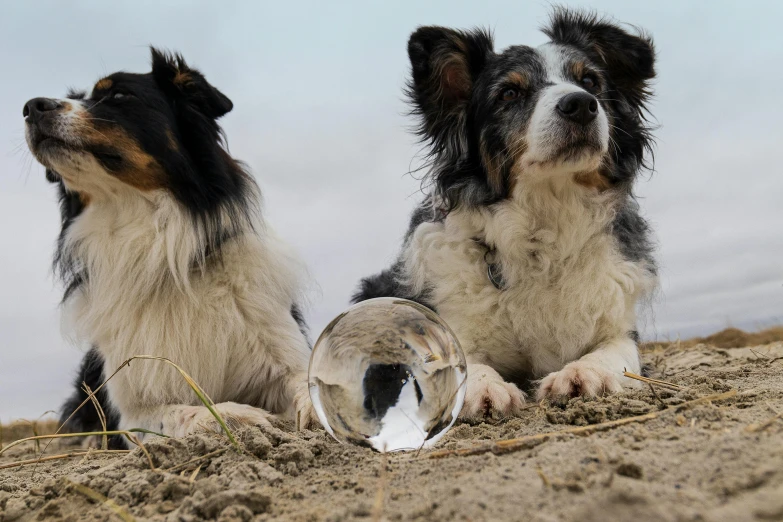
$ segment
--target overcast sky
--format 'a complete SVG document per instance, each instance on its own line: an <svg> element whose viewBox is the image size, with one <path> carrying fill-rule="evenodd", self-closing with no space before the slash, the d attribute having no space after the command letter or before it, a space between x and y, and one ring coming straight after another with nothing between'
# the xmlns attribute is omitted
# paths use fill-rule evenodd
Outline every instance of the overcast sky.
<svg viewBox="0 0 783 522"><path fill-rule="evenodd" d="M408 69L406 42L411 31L422 24L493 27L498 49L515 44L539 45L545 38L536 28L546 21L549 4L543 1L423 2L146 2L26 1L0 4L0 282L0 420L36 416L58 407L69 387L82 351L61 338L57 305L61 292L50 273L50 259L59 224L54 187L45 181L43 168L33 161L24 143L23 102L35 96L62 97L68 87L89 88L103 75L120 70L149 72L147 44L179 51L234 101L234 111L223 119L232 154L248 163L263 189L268 220L304 257L318 286L307 315L314 335L345 306L359 278L385 267L395 257L411 210L419 198L417 181L407 174L419 148L407 132L411 123L401 93ZM783 322L783 179L781 175L783 59L783 2L634 2L620 1L568 2L587 6L646 29L655 37L659 62L653 112L660 124L655 174L637 184L643 210L658 232L662 294L653 304L644 330L647 338L700 335L730 325L755 328Z"/></svg>

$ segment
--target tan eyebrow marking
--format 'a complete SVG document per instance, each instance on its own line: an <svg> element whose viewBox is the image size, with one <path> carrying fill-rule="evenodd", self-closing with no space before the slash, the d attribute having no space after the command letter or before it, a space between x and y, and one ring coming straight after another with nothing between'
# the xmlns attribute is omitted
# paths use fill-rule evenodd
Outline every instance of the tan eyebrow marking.
<svg viewBox="0 0 783 522"><path fill-rule="evenodd" d="M96 83L94 90L107 90L111 88L113 84L113 81L109 78L105 78L100 80Z"/></svg>
<svg viewBox="0 0 783 522"><path fill-rule="evenodd" d="M576 61L571 63L570 69L574 77L579 80L583 77L586 72L586 68L584 62Z"/></svg>
<svg viewBox="0 0 783 522"><path fill-rule="evenodd" d="M509 82L514 84L523 89L527 89L529 85L528 78L524 75L520 73L515 71L508 74L506 78Z"/></svg>

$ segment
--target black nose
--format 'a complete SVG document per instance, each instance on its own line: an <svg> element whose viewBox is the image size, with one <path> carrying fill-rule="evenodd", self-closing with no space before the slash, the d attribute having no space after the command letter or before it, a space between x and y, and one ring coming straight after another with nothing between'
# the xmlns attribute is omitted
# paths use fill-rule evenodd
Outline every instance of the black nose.
<svg viewBox="0 0 783 522"><path fill-rule="evenodd" d="M24 105L23 114L27 121L32 122L36 122L40 120L45 113L56 110L62 106L55 100L48 98L35 98L30 100Z"/></svg>
<svg viewBox="0 0 783 522"><path fill-rule="evenodd" d="M581 125L587 125L595 119L598 113L598 103L595 97L585 92L575 92L566 95L557 103L557 110L562 117Z"/></svg>

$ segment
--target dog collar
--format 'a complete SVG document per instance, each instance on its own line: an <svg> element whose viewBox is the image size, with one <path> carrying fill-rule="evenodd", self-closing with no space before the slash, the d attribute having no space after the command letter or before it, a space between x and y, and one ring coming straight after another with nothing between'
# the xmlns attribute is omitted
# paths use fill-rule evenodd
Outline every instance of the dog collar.
<svg viewBox="0 0 783 522"><path fill-rule="evenodd" d="M482 241L478 241L486 250L484 256L484 261L487 267L487 277L496 289L500 290L504 290L506 285L502 273L500 264L496 260L496 250L490 247Z"/></svg>

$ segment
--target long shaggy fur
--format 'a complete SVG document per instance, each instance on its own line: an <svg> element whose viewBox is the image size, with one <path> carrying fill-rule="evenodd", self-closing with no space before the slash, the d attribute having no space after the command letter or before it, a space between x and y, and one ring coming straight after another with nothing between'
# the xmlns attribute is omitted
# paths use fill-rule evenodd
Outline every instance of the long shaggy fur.
<svg viewBox="0 0 783 522"><path fill-rule="evenodd" d="M54 264L64 283L63 318L67 331L76 341L91 345L77 380L77 389L84 379L93 390L120 365L137 354L166 357L182 366L218 405L224 416L239 422L264 423L269 412L297 416L305 426L312 420L307 399L305 374L310 347L302 315L304 266L262 219L260 190L242 164L228 155L217 119L233 108L231 101L179 56L152 50L152 72L146 75L116 73L99 81L90 96L77 94L66 100L33 99L26 106L28 144L60 191L62 223ZM180 436L215 423L184 380L169 365L152 361L135 361L111 380L98 397L114 428L140 428ZM73 430L97 429L95 412L89 404L66 426ZM79 388L64 406L63 419L86 397Z"/></svg>
<svg viewBox="0 0 783 522"><path fill-rule="evenodd" d="M622 370L640 371L636 342L636 304L656 286L656 271L649 228L633 195L633 183L641 169L651 161L652 132L645 116L656 54L648 35L636 35L590 13L556 9L544 32L552 41L536 49L520 45L495 53L490 33L484 30L462 31L439 27L420 27L410 38L411 79L406 90L420 122L418 133L429 149L429 172L425 180L426 198L413 217L399 258L390 269L363 280L354 302L385 295L413 299L437 311L456 332L469 360L469 380L463 418L513 415L523 402L522 391L508 382L535 389L540 398L562 395L594 395L616 391L630 382L622 377ZM578 123L562 109L568 96L590 101L592 117ZM489 262L502 273L503 287L497 288L487 275Z"/></svg>

